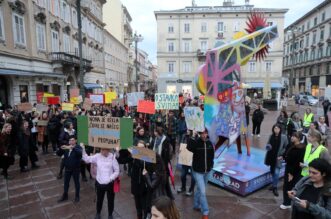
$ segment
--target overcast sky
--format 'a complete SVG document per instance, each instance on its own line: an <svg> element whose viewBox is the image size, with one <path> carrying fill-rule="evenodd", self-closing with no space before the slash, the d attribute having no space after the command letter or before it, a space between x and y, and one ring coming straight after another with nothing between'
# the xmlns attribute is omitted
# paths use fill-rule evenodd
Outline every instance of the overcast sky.
<svg viewBox="0 0 331 219"><path fill-rule="evenodd" d="M132 18L132 23L131 23L133 30L142 35L144 38L143 42L139 43L138 47L144 50L149 54L149 58L153 64L157 64L156 53L157 41L156 26L156 22L154 14L154 11L180 9L186 6L191 6L193 0L121 0L122 4L126 6ZM250 0L250 3L256 7L273 8L288 8L289 10L285 16L285 27L287 26L302 16L310 10L322 2L324 0ZM223 0L195 0L196 4L199 6L213 6L222 5ZM243 5L246 0L234 0L236 5Z"/></svg>

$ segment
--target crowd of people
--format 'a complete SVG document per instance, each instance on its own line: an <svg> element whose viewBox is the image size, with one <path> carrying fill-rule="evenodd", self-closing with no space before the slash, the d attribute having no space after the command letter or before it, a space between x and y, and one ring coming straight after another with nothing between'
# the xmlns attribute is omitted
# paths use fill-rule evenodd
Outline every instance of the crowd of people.
<svg viewBox="0 0 331 219"><path fill-rule="evenodd" d="M18 154L20 170L24 172L38 168L38 157L36 152L41 149L43 154L51 153L61 157L57 179L64 179L64 191L58 202L68 201L68 193L71 176L75 186L75 195L74 202L80 202L80 180L88 181L86 171L95 179L96 201L96 218L101 218L101 212L105 194L107 194L109 219L113 217L114 199L118 188L121 165L131 179L131 191L135 204L138 219L155 218L180 218L178 211L174 203L174 196L171 187L173 176L174 156L178 153L179 143L187 143L187 149L193 153L192 166L181 165L181 183L176 192L190 196L194 195L194 202L193 209L200 212L204 219L208 218L209 212L206 190L208 176L213 166L215 147L209 140L207 131L198 132L187 129L183 108L187 106L195 106L204 109L198 98L182 103L179 110L158 111L153 115L138 113L136 109L123 106L95 105L88 111L77 106L73 112L62 111L60 105L50 105L47 111L39 112L35 108L30 112L20 112L15 109L10 108L0 112L0 167L5 178L10 179L8 168L15 163L15 155ZM289 118L285 110L281 112L274 125L266 147L267 151L264 163L269 166L272 177L272 185L270 189L275 196L279 196L278 191L279 176L284 162L285 168L282 209L292 208L292 218L328 218L331 211L331 202L328 202L329 197L329 186L331 173L329 152L326 145L329 129L324 116L319 117L316 122L313 112L308 108L301 120L299 113L293 112ZM84 145L77 141L77 115L107 116L133 118L134 128L133 146L149 148L156 153L156 163L149 163L133 158L131 149L96 149L88 145ZM257 105L256 109L252 112L252 135L260 137L260 129L264 116L261 106ZM249 125L250 105L247 101L245 106L247 122ZM186 185L188 175L191 175L190 186ZM29 168L29 159L32 168Z"/></svg>

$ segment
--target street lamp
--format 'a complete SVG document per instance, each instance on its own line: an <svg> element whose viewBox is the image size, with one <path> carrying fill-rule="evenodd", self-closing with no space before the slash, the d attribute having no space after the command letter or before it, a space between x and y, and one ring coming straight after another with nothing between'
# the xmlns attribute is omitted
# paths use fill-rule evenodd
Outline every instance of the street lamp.
<svg viewBox="0 0 331 219"><path fill-rule="evenodd" d="M292 47L291 56L291 71L289 77L289 96L292 97L293 93L293 85L294 69L294 64L295 44L297 29L297 27L293 26L290 30L289 29L287 33L292 35L291 43Z"/></svg>
<svg viewBox="0 0 331 219"><path fill-rule="evenodd" d="M136 76L136 92L138 92L138 83L139 79L138 72L138 42L144 41L142 40L144 39L141 35L141 34L138 35L136 31L134 35L131 39L132 42L135 42L135 60Z"/></svg>
<svg viewBox="0 0 331 219"><path fill-rule="evenodd" d="M79 53L79 58L80 62L79 67L79 72L80 90L80 94L84 101L85 96L84 83L84 71L83 67L82 50L82 30L81 13L81 0L76 0L77 11L78 29L78 35Z"/></svg>

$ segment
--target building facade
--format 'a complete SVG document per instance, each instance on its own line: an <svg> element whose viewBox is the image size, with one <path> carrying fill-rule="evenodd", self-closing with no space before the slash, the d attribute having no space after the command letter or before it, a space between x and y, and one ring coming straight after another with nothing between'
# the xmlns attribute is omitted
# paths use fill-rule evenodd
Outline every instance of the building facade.
<svg viewBox="0 0 331 219"><path fill-rule="evenodd" d="M157 48L158 74L158 88L159 92L169 92L186 93L195 96L199 95L194 82L194 77L200 65L204 64L206 51L214 47L216 43L222 43L230 41L235 34L241 31L245 32L247 18L253 10L264 13L269 24L277 24L279 30L283 30L284 26L284 15L288 9L276 9L256 8L252 5L247 4L236 6L231 2L225 1L223 6L197 6L194 4L190 7L185 7L184 9L160 11L154 11L157 22ZM270 78L271 88L281 87L282 75L283 37L282 31L279 31L279 37L270 46L269 53L264 61L258 62L253 59L242 68L241 74L244 82L250 84L252 88L257 88L261 93L266 77Z"/></svg>
<svg viewBox="0 0 331 219"><path fill-rule="evenodd" d="M284 49L283 76L293 80L287 82L288 85L293 87L293 94L301 92L309 92L318 97L320 89L331 86L331 1L326 0L287 27L284 32ZM290 76L292 74L292 79Z"/></svg>
<svg viewBox="0 0 331 219"><path fill-rule="evenodd" d="M13 105L22 102L37 102L38 93L48 92L60 96L65 100L66 89L79 85L79 53L77 12L75 0L32 0L28 1L18 0L0 0L0 103ZM85 82L96 84L98 80L100 83L104 82L103 39L102 7L106 0L94 0L92 1L82 1L82 6L83 58L83 67L85 72Z"/></svg>
<svg viewBox="0 0 331 219"><path fill-rule="evenodd" d="M104 30L104 50L105 60L106 88L117 92L117 94L122 94L127 93L128 81L128 48L111 34L106 30Z"/></svg>

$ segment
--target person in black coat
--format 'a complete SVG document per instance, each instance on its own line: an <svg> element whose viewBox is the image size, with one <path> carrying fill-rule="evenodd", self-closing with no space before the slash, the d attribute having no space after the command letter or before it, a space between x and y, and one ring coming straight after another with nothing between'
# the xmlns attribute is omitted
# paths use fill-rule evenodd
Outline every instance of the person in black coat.
<svg viewBox="0 0 331 219"><path fill-rule="evenodd" d="M77 146L77 141L75 136L70 136L69 139L69 145L64 145L57 151L57 155L60 156L64 156L63 160L65 169L64 182L64 192L62 196L58 201L58 202L62 202L68 200L68 192L69 188L70 178L73 177L75 185L75 202L79 202L80 198L80 181L79 183L80 168L82 156L82 147L78 145Z"/></svg>
<svg viewBox="0 0 331 219"><path fill-rule="evenodd" d="M51 141L53 152L55 153L57 149L58 138L60 133L61 125L62 127L61 122L59 118L60 117L55 114L53 114L50 119L47 126L47 131L49 135L48 134L50 143Z"/></svg>
<svg viewBox="0 0 331 219"><path fill-rule="evenodd" d="M253 113L252 117L253 129L252 134L254 135L258 135L256 136L260 137L260 130L261 124L264 118L264 115L262 110L261 109L261 105L259 104L256 106L258 107Z"/></svg>
<svg viewBox="0 0 331 219"><path fill-rule="evenodd" d="M25 172L28 171L28 158L30 158L31 166L32 169L40 168L39 167L36 163L37 160L38 162L38 158L36 154L36 147L34 146L32 136L30 130L28 121L24 120L22 126L22 127L18 134L19 143L18 152L20 159L19 164L21 172Z"/></svg>
<svg viewBox="0 0 331 219"><path fill-rule="evenodd" d="M302 134L298 132L294 132L292 135L291 139L291 143L285 153L284 158L286 164L284 177L283 194L283 202L280 206L281 209L286 209L291 208L291 200L288 196L288 191L291 191L294 187L297 182L301 179L301 172L302 168L300 167L300 163L303 163L305 152L305 148L306 148L305 144L301 143L302 135Z"/></svg>
<svg viewBox="0 0 331 219"><path fill-rule="evenodd" d="M250 109L249 102L247 101L245 101L245 108L246 122L247 126L249 126L249 117Z"/></svg>

